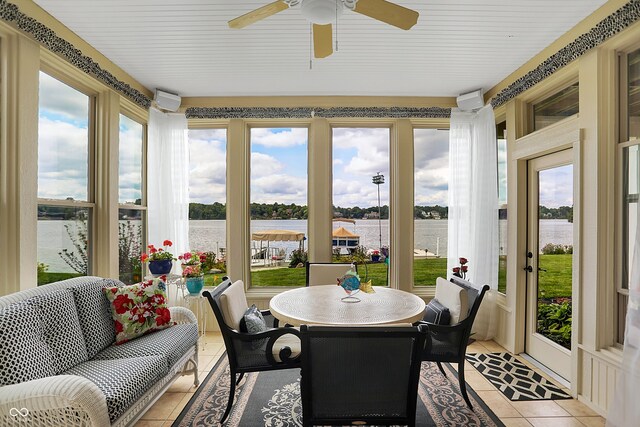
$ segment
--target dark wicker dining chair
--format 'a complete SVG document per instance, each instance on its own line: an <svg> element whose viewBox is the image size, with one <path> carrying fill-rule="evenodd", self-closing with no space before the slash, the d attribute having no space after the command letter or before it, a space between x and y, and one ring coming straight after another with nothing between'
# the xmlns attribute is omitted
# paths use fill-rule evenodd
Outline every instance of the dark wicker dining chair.
<svg viewBox="0 0 640 427"><path fill-rule="evenodd" d="M452 325L433 324L422 321L417 323L428 325L431 338L431 347L424 350L421 360L436 362L442 374L447 376L441 364L445 362L458 364L457 374L461 393L469 408L473 409L467 393L464 375L464 367L466 350L474 321L479 308L485 294L489 290L489 286L485 285L479 290L469 282L460 278L455 277L449 282L442 280L445 285L462 287L466 292L469 308L465 318L457 323Z"/></svg>
<svg viewBox="0 0 640 427"><path fill-rule="evenodd" d="M400 424L415 426L417 393L421 364L421 353L428 338L426 326L331 327L302 325L300 332L302 343L302 366L301 391L303 414L303 426L322 425L395 425Z"/></svg>
<svg viewBox="0 0 640 427"><path fill-rule="evenodd" d="M300 350L300 334L295 328L273 328L273 318L268 310L261 310L268 327L267 331L255 333L241 332L238 327L240 317L248 309L244 289L244 285L242 281L233 282L225 277L222 283L217 286L212 292L204 291L203 295L208 299L217 321L225 344L231 377L228 404L220 423L224 423L231 410L235 394L235 386L239 384L245 373L274 370L300 368L299 354Z"/></svg>

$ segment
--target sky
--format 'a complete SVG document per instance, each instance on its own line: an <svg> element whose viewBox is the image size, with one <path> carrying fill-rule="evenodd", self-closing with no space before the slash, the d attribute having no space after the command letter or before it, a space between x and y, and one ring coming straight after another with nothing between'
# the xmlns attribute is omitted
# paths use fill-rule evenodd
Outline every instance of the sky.
<svg viewBox="0 0 640 427"><path fill-rule="evenodd" d="M38 162L38 198L63 199L69 198L86 201L88 196L88 172L89 138L88 122L90 101L88 96L42 72L41 71L39 95ZM143 126L123 115L120 116L119 175L119 203L132 203L141 198Z"/></svg>
<svg viewBox="0 0 640 427"><path fill-rule="evenodd" d="M119 203L133 203L138 199L142 199L142 192L141 188L142 178L142 164L143 136L144 126L123 115L120 115L119 148Z"/></svg>
<svg viewBox="0 0 640 427"><path fill-rule="evenodd" d="M448 206L448 184L449 162L449 131L436 129L414 129L414 204L420 206Z"/></svg>
<svg viewBox="0 0 640 427"><path fill-rule="evenodd" d="M89 97L82 93L41 72L39 100L38 198L87 200L88 164L88 135ZM279 203L307 205L307 168L308 128L251 128L251 201L258 203ZM377 207L377 186L372 183L372 177L379 173L385 176L385 183L380 186L381 205L389 204L389 148L390 132L388 128L333 128L333 205L343 207ZM222 129L189 130L190 166L190 198L192 202L209 204L215 202L226 203L226 130ZM448 130L430 129L414 129L414 153L415 205L448 205ZM120 178L119 183L120 203L132 202L141 197L141 186L143 126L121 114L120 119ZM554 207L571 204L571 181L567 171L562 169L552 173L557 174L550 182L555 185L544 184L541 193L547 206ZM506 152L498 150L499 170L504 172L499 177L500 203L506 202Z"/></svg>
<svg viewBox="0 0 640 427"><path fill-rule="evenodd" d="M556 167L549 169L543 170L539 172L539 204L551 208L557 208L561 206L573 206L573 165L564 165L566 166Z"/></svg>
<svg viewBox="0 0 640 427"><path fill-rule="evenodd" d="M89 97L80 92L41 72L40 77L39 100L38 147L38 197L42 198L65 199L70 197L76 200L87 200L88 194L88 136Z"/></svg>

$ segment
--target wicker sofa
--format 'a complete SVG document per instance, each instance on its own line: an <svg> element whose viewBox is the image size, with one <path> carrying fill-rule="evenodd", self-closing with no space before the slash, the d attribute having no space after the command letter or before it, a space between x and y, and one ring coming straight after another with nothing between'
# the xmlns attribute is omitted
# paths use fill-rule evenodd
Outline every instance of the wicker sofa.
<svg viewBox="0 0 640 427"><path fill-rule="evenodd" d="M142 336L120 345L115 345L115 329L108 300L103 294L102 287L123 286L120 281L96 277L81 277L19 292L0 298L0 425L77 426L121 426L134 424L179 376L188 373L194 373L194 383L198 385L197 368L197 348L198 330L196 316L184 307L170 307L171 319L177 325Z"/></svg>

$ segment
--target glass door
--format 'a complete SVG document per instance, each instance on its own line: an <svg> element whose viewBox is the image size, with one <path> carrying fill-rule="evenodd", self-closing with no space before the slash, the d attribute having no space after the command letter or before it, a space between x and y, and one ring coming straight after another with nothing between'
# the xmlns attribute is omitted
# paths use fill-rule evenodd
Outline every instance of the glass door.
<svg viewBox="0 0 640 427"><path fill-rule="evenodd" d="M573 170L571 149L530 160L528 167L528 213L529 219L528 223L527 284L527 323L526 352L541 363L564 378L569 380L571 369L571 347L572 339L571 326L572 304L573 228Z"/></svg>

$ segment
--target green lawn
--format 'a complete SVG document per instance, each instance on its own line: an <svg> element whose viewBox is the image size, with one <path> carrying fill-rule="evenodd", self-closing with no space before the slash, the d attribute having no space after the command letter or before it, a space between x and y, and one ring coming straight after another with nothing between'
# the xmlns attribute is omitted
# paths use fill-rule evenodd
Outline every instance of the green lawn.
<svg viewBox="0 0 640 427"><path fill-rule="evenodd" d="M37 282L38 286L47 284L67 279L82 276L82 274L76 273L71 273L49 272L44 272L38 274Z"/></svg>
<svg viewBox="0 0 640 427"><path fill-rule="evenodd" d="M540 255L539 262L541 268L549 271L539 271L539 286L544 298L567 297L571 295L572 254L564 255ZM305 268L282 268L257 271L251 272L251 281L253 286L272 286L281 287L304 286L305 280ZM420 259L414 260L414 283L418 286L434 286L437 277L447 277L446 258L435 258L433 259ZM374 286L385 286L387 282L387 266L383 262L373 264L359 265L358 272L363 280L367 274ZM45 272L38 275L38 285L46 284L57 281L80 276L76 273L65 273ZM205 275L205 286L218 285L225 273ZM504 292L503 284L506 284L506 268L500 268L499 275L500 291Z"/></svg>
<svg viewBox="0 0 640 427"><path fill-rule="evenodd" d="M545 298L566 297L570 297L572 294L571 283L572 285L572 254L563 254L559 255L540 255L539 260L539 267L548 271L539 271L538 276L540 296Z"/></svg>

